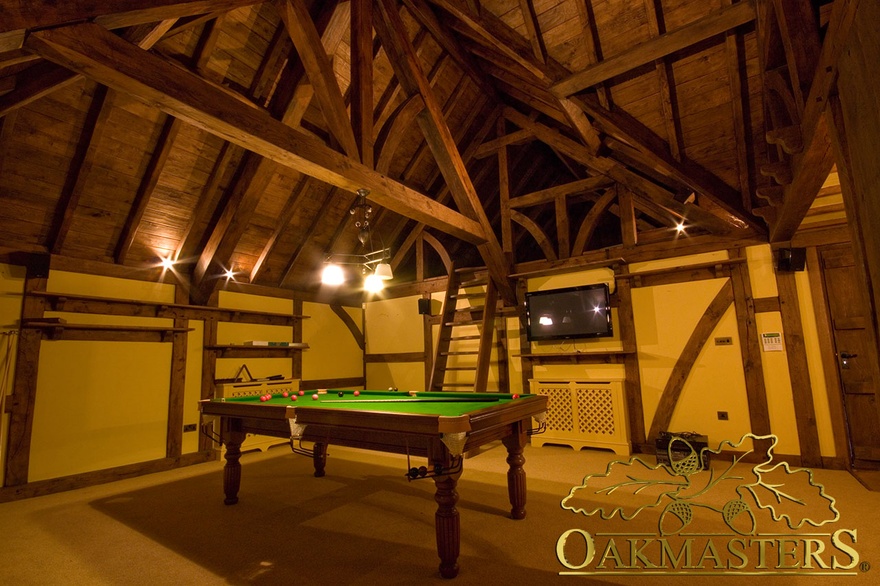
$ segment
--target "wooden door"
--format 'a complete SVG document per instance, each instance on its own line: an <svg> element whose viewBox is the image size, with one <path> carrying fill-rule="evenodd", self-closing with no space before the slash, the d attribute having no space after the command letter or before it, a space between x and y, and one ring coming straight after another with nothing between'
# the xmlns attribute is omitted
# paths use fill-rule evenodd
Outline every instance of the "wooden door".
<svg viewBox="0 0 880 586"><path fill-rule="evenodd" d="M880 382L874 332L869 312L866 308L864 285L855 266L852 248L849 244L824 247L818 249L826 291L834 345L843 394L844 408L849 438L850 457L853 468L880 468L880 414L878 410L878 386Z"/></svg>

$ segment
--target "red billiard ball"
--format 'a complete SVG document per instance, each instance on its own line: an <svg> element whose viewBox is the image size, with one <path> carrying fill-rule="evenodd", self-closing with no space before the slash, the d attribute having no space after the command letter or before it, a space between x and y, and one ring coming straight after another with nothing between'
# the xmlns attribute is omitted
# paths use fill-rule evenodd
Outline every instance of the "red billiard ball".
<svg viewBox="0 0 880 586"><path fill-rule="evenodd" d="M282 394L283 397L286 398L289 396L289 393L286 391L285 390Z"/></svg>
<svg viewBox="0 0 880 586"><path fill-rule="evenodd" d="M517 394L513 394L512 397L514 399L518 399L519 397L519 395Z"/></svg>
<svg viewBox="0 0 880 586"><path fill-rule="evenodd" d="M267 398L266 400L265 394L264 396L260 396L259 398L261 402L266 402Z"/></svg>
<svg viewBox="0 0 880 586"><path fill-rule="evenodd" d="M305 391L301 390L298 392L299 396L303 396Z"/></svg>
<svg viewBox="0 0 880 586"><path fill-rule="evenodd" d="M312 397L313 400L317 400L319 399L319 395L316 393L317 394L313 394Z"/></svg>
<svg viewBox="0 0 880 586"><path fill-rule="evenodd" d="M294 394L290 396L291 401L296 401L298 397L298 396Z"/></svg>
<svg viewBox="0 0 880 586"><path fill-rule="evenodd" d="M354 396L358 396L360 395L360 391L356 390L353 393Z"/></svg>

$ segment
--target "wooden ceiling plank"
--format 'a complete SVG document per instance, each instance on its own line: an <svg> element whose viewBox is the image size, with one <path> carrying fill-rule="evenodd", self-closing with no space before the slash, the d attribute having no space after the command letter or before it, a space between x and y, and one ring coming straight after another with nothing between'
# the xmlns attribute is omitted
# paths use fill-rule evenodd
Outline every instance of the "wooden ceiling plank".
<svg viewBox="0 0 880 586"><path fill-rule="evenodd" d="M581 25L583 44L586 51L590 63L595 64L603 61L602 51L591 0L576 0L576 6ZM607 82L602 82L596 85L597 96L600 102L606 109L611 109L612 103L611 90Z"/></svg>
<svg viewBox="0 0 880 586"><path fill-rule="evenodd" d="M281 212L278 217L278 220L272 234L261 250L261 254L251 269L249 276L249 283L255 283L267 260L281 236L291 221L305 195L309 190L312 184L312 179L306 176L303 180L296 183L291 194L287 199Z"/></svg>
<svg viewBox="0 0 880 586"><path fill-rule="evenodd" d="M424 0L402 0L413 16L431 35L438 43L474 82L488 95L494 98L499 99L495 88L488 82L487 77L468 53L462 49L459 42L455 39L441 23Z"/></svg>
<svg viewBox="0 0 880 586"><path fill-rule="evenodd" d="M109 92L106 87L99 85L96 89L71 161L55 214L50 236L51 240L48 247L53 254L60 254L70 229L88 171L95 153L95 145L103 132L110 109L107 105Z"/></svg>
<svg viewBox="0 0 880 586"><path fill-rule="evenodd" d="M532 0L519 0L519 4L523 19L528 40L531 46L534 57L541 63L545 63L547 56L546 50L535 10L534 5Z"/></svg>
<svg viewBox="0 0 880 586"><path fill-rule="evenodd" d="M557 97L567 97L641 66L655 61L700 42L754 20L755 16L754 6L749 2L741 2L723 8L712 15L643 43L571 75L557 82L550 88Z"/></svg>
<svg viewBox="0 0 880 586"><path fill-rule="evenodd" d="M41 62L25 70L17 76L17 85L16 89L0 97L0 117L29 104L39 99L84 79L82 75L50 63ZM150 49L175 22L171 19L140 28L135 31L129 31L125 37L130 41L145 49Z"/></svg>
<svg viewBox="0 0 880 586"><path fill-rule="evenodd" d="M680 123L678 118L674 95L670 82L671 69L663 58L654 61L658 80L659 90L658 96L663 114L663 120L670 152L677 161L682 159L682 145ZM663 33L663 10L658 0L645 0L645 6L651 37L656 39Z"/></svg>
<svg viewBox="0 0 880 586"><path fill-rule="evenodd" d="M62 2L55 0L0 0L0 33L25 29L47 28L93 20L97 23L109 28L120 28L195 15L215 11L224 11L259 3L264 0L197 0L193 1L169 0L103 0L99 2L86 0L69 0Z"/></svg>
<svg viewBox="0 0 880 586"><path fill-rule="evenodd" d="M338 82L320 36L317 31L307 8L302 0L279 0L275 5L297 50L305 69L332 135L336 138L348 156L355 159L360 159L358 146Z"/></svg>
<svg viewBox="0 0 880 586"><path fill-rule="evenodd" d="M82 76L54 64L42 62L33 65L16 76L16 88L0 97L0 117L3 117L60 89L82 80Z"/></svg>
<svg viewBox="0 0 880 586"><path fill-rule="evenodd" d="M391 0L380 0L379 4L383 25L376 28L389 55L397 77L408 93L421 95L427 107L420 118L420 125L437 163L447 181L458 208L477 221L482 228L487 242L479 244L478 248L490 274L503 298L511 302L515 301L515 294L507 276L508 269L492 227L489 223L456 144L443 116L443 112L433 91L419 64L414 48L408 38L396 6Z"/></svg>
<svg viewBox="0 0 880 586"><path fill-rule="evenodd" d="M425 223L472 243L485 243L484 231L479 223L443 206L407 187L391 180L338 153L306 134L284 125L257 108L251 107L202 79L124 41L97 25L83 24L32 33L26 41L26 47L42 56L147 102L191 124L294 169L351 192L365 187L371 190L371 200L376 204Z"/></svg>
<svg viewBox="0 0 880 586"><path fill-rule="evenodd" d="M742 37L734 31L729 31L725 37L725 49L733 119L734 138L736 149L736 168L743 209L751 211L753 205L751 196L752 190L751 186L753 181L750 175L748 156L751 135L746 114L749 110L748 105L748 94L743 92L747 84L746 73L741 55Z"/></svg>
<svg viewBox="0 0 880 586"><path fill-rule="evenodd" d="M146 210L159 179L164 165L168 158L181 125L177 119L169 116L165 121L141 182L135 196L127 219L124 224L116 247L115 260L117 264L125 264L125 260L138 232L140 223Z"/></svg>
<svg viewBox="0 0 880 586"><path fill-rule="evenodd" d="M322 214L314 214L311 220L309 227L304 232L296 250L291 256L281 274L278 284L279 287L283 287L289 280L295 268L304 254L308 245L312 242L314 236ZM328 191L322 202L321 208L326 210L330 201L339 195L337 188L331 187ZM336 240L346 223L340 221L337 225L336 234L331 238L331 242Z"/></svg>
<svg viewBox="0 0 880 586"><path fill-rule="evenodd" d="M812 3L796 0L772 0L777 24L780 30L780 36L784 49L789 77L799 114L803 112L806 97L809 91L821 47L817 19L813 13Z"/></svg>

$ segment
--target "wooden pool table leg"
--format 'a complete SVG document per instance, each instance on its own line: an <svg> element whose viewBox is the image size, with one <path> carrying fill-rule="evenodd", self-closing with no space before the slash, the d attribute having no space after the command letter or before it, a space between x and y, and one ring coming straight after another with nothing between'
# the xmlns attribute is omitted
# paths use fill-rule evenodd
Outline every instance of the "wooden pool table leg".
<svg viewBox="0 0 880 586"><path fill-rule="evenodd" d="M502 440L508 451L507 461L509 468L507 476L509 497L511 505L511 518L516 519L524 519L526 515L526 474L523 466L525 462L523 454L524 447L527 437L525 433L513 433Z"/></svg>
<svg viewBox="0 0 880 586"><path fill-rule="evenodd" d="M441 561L439 567L440 574L444 578L453 578L457 576L459 569L457 561L460 550L460 520L456 505L458 498L456 487L461 471L454 474L434 477L436 489L435 497L438 507L435 516L436 535L438 552Z"/></svg>
<svg viewBox="0 0 880 586"><path fill-rule="evenodd" d="M238 499L237 495L240 487L241 473L241 467L240 462L241 452L240 447L246 436L243 432L231 430L227 430L225 435L224 442L226 446L224 473L223 477L225 498L224 503L227 505L232 505L237 503Z"/></svg>
<svg viewBox="0 0 880 586"><path fill-rule="evenodd" d="M316 477L322 477L325 475L325 471L327 448L327 444L316 442L313 447L313 461L315 470L314 475Z"/></svg>

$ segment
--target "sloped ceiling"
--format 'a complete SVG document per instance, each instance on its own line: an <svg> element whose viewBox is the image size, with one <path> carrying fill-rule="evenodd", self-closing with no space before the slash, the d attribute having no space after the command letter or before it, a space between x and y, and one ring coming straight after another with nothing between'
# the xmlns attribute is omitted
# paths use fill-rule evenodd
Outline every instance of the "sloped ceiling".
<svg viewBox="0 0 880 586"><path fill-rule="evenodd" d="M327 253L363 253L350 210L363 188L373 209L374 242L391 248L397 282L445 274L454 259L457 266L484 266L510 297L509 274L629 256L641 249L658 256L696 244L789 239L823 186L832 162L825 151L810 159L814 174L801 173L802 121L809 121L807 98L832 4L709 0L446 0L258 1L102 0L64 2L0 0L0 253L49 253L74 263L102 263L147 270L164 258L177 259L177 276L191 283L194 302L205 302L228 268L240 282L312 292L319 291L318 272Z"/></svg>

